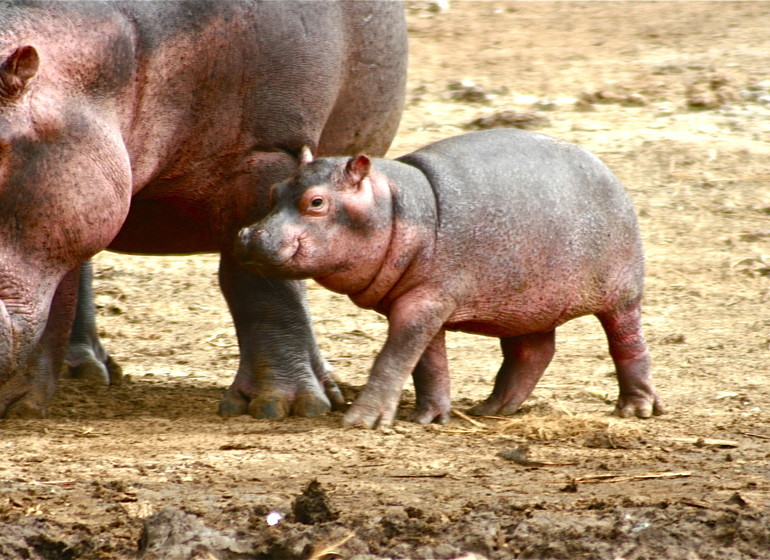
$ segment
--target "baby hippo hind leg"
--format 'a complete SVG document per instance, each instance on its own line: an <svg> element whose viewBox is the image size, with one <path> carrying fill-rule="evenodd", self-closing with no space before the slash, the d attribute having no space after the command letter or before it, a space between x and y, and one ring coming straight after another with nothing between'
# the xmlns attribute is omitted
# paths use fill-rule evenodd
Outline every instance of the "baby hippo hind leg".
<svg viewBox="0 0 770 560"><path fill-rule="evenodd" d="M619 394L615 414L621 417L636 416L642 418L663 414L663 406L653 387L650 372L650 357L641 326L641 314L640 303L628 307L597 315L606 333L609 345L609 351L615 365L619 388Z"/></svg>
<svg viewBox="0 0 770 560"><path fill-rule="evenodd" d="M555 350L555 330L543 333L537 333L502 339L501 343L504 359L495 380L493 392L487 399L471 408L468 412L473 415L499 414L504 415L512 415L530 395L554 356Z"/></svg>
<svg viewBox="0 0 770 560"><path fill-rule="evenodd" d="M433 422L444 424L449 421L451 409L450 385L445 340L445 332L443 328L432 340L422 355L413 372L413 378L416 395L416 408L410 415L409 420L421 424L427 424Z"/></svg>

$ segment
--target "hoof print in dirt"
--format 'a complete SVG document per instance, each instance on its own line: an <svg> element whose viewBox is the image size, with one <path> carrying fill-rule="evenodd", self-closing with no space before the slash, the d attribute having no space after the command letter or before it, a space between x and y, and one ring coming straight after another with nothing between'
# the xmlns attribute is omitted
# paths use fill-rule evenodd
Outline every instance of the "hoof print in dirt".
<svg viewBox="0 0 770 560"><path fill-rule="evenodd" d="M139 551L137 557L141 560L163 560L172 558L177 560L220 559L235 560L255 557L255 552L246 540L236 538L237 531L221 531L208 527L195 516L173 508L166 508L145 519L139 545Z"/></svg>
<svg viewBox="0 0 770 560"><path fill-rule="evenodd" d="M292 511L296 521L308 525L313 525L333 521L337 519L339 514L331 508L329 498L317 480L312 480L308 485L301 495L296 498L292 505Z"/></svg>

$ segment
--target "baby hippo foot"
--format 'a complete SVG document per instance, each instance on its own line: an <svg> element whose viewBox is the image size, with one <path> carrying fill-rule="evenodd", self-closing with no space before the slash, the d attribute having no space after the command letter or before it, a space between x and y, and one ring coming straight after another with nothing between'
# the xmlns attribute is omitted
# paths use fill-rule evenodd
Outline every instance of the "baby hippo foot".
<svg viewBox="0 0 770 560"><path fill-rule="evenodd" d="M399 394L390 394L381 399L378 395L374 395L365 388L350 407L343 417L343 426L350 427L362 427L371 429L391 426L395 420L399 399Z"/></svg>
<svg viewBox="0 0 770 560"><path fill-rule="evenodd" d="M435 422L443 425L449 422L451 415L451 406L440 403L418 403L415 410L410 413L408 417L409 421L424 425Z"/></svg>
<svg viewBox="0 0 770 560"><path fill-rule="evenodd" d="M614 415L624 418L636 417L641 418L648 418L664 414L664 408L659 398L655 392L643 393L627 395L620 394L614 411Z"/></svg>
<svg viewBox="0 0 770 560"><path fill-rule="evenodd" d="M523 401L513 401L503 402L496 398L492 395L483 401L475 405L468 410L467 411L468 414L473 416L496 415L513 415L519 408Z"/></svg>
<svg viewBox="0 0 770 560"><path fill-rule="evenodd" d="M429 368L421 368L422 361L414 373L414 379L416 394L416 403L415 408L409 415L407 420L420 424L428 424L433 422L444 424L449 422L451 415L451 400L448 374L445 365L443 369L434 370L431 376Z"/></svg>

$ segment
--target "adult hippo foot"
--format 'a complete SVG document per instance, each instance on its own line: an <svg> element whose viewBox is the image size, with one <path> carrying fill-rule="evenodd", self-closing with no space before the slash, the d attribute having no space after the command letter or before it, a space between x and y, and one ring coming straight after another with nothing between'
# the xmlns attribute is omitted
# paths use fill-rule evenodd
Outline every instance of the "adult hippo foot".
<svg viewBox="0 0 770 560"><path fill-rule="evenodd" d="M94 358L86 359L76 363L67 361L69 375L71 378L80 379L89 385L97 387L106 386L119 386L122 382L122 368L110 355L104 361Z"/></svg>
<svg viewBox="0 0 770 560"><path fill-rule="evenodd" d="M81 263L79 270L77 305L76 314L73 322L65 358L65 362L70 377L81 380L90 386L96 388L112 385L120 385L122 381L122 369L105 350L100 340L96 324L96 310L92 285L94 276L92 261L88 260Z"/></svg>
<svg viewBox="0 0 770 560"><path fill-rule="evenodd" d="M648 418L661 415L665 413L664 408L657 394L653 393L626 395L621 394L618 399L614 413L617 417L626 418L636 417L641 418Z"/></svg>
<svg viewBox="0 0 770 560"><path fill-rule="evenodd" d="M87 346L75 346L71 345L68 349L67 356L65 360L70 377L81 380L91 387L117 386L122 383L122 367L100 347L94 348Z"/></svg>
<svg viewBox="0 0 770 560"><path fill-rule="evenodd" d="M43 405L32 398L22 398L8 406L3 417L6 419L39 419L47 417L47 408Z"/></svg>
<svg viewBox="0 0 770 560"><path fill-rule="evenodd" d="M219 414L224 417L229 417L247 414L258 419L274 419L292 416L311 418L325 414L332 409L332 401L323 392L314 392L298 393L293 390L283 390L263 391L253 394L248 394L234 385L227 389L219 405Z"/></svg>
<svg viewBox="0 0 770 560"><path fill-rule="evenodd" d="M319 416L333 410L341 410L344 405L344 399L341 392L329 374L329 370L325 368L323 373L317 376L310 374L288 380L268 379L260 379L238 372L233 383L225 392L219 404L219 414L224 417L229 417L247 414L258 419L275 419L290 416L296 416L310 418Z"/></svg>
<svg viewBox="0 0 770 560"><path fill-rule="evenodd" d="M50 398L41 387L32 387L29 391L13 400L0 404L0 417L7 419L38 419L47 417L48 413L47 404Z"/></svg>

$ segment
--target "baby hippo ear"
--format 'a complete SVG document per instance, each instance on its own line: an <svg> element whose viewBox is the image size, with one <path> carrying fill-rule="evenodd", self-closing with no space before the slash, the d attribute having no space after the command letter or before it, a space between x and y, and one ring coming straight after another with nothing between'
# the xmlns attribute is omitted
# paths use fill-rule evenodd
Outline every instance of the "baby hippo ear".
<svg viewBox="0 0 770 560"><path fill-rule="evenodd" d="M363 154L349 158L345 170L349 182L353 185L357 185L365 178L369 176L371 166L371 162L370 158Z"/></svg>
<svg viewBox="0 0 770 560"><path fill-rule="evenodd" d="M299 167L302 167L310 163L314 160L313 154L308 146L302 146L299 156Z"/></svg>

